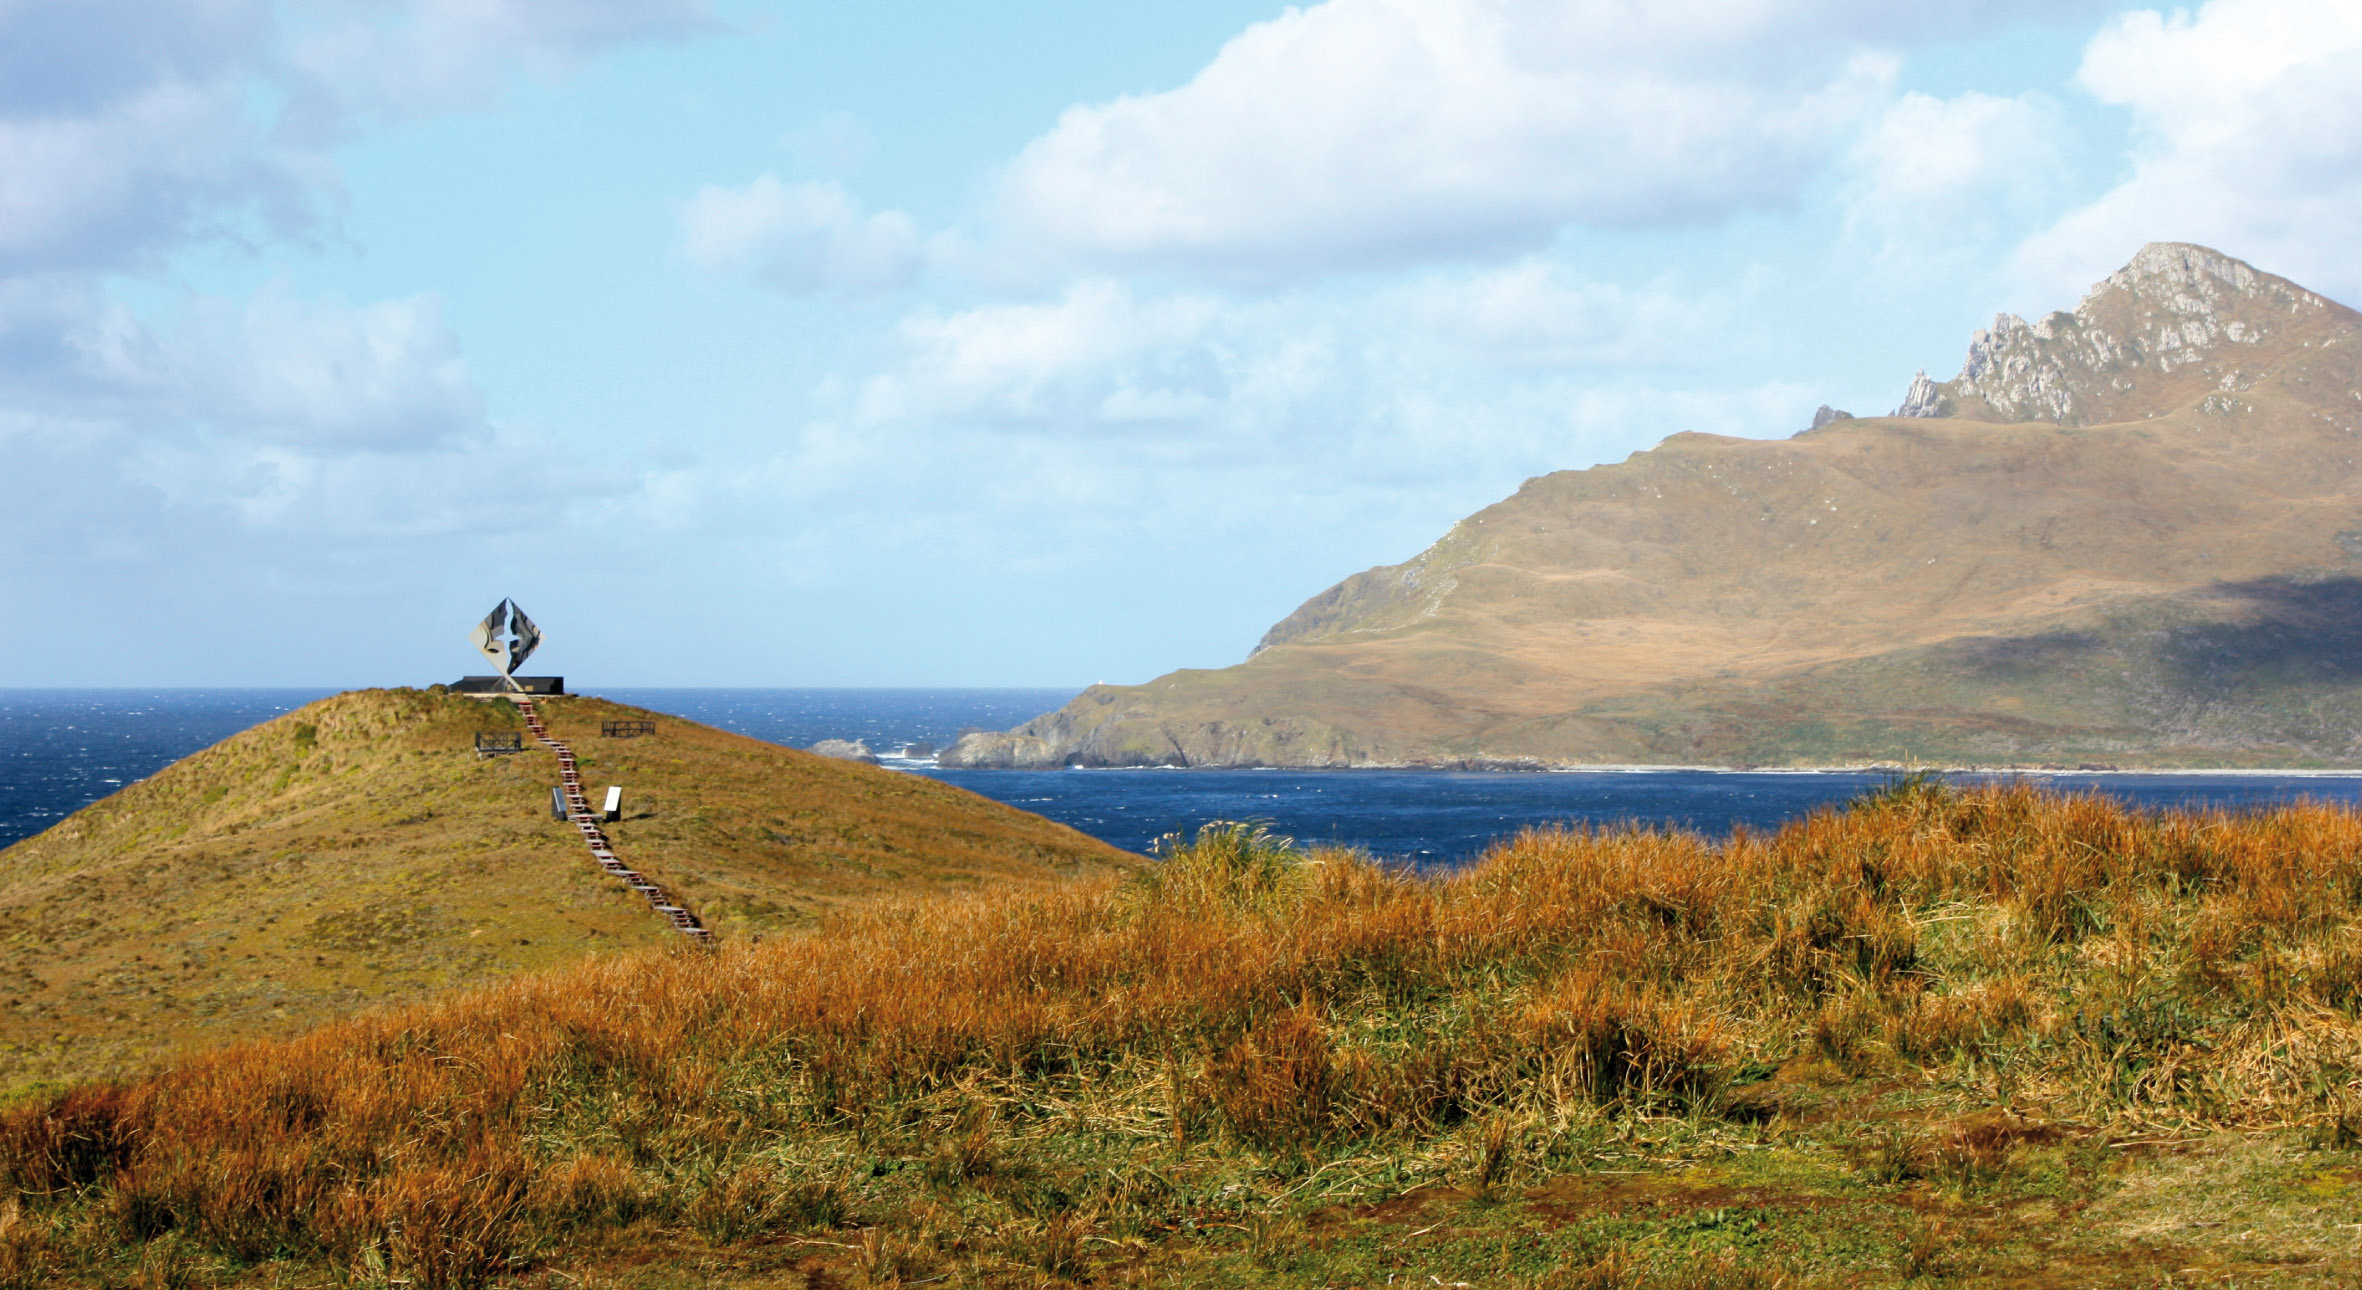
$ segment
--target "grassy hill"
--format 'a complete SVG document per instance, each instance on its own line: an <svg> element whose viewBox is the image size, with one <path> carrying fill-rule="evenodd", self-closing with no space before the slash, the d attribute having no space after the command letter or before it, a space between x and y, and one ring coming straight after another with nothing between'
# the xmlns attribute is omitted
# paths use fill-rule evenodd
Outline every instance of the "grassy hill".
<svg viewBox="0 0 2362 1290"><path fill-rule="evenodd" d="M1721 843L1647 832L1532 834L1437 882L1220 828L1135 878L872 907L808 936L736 941L714 956L624 956L198 1058L130 1086L77 1089L0 1116L0 1284L35 1285L790 1287L1135 1285L1705 1290L1721 1287L2352 1285L2362 1272L2362 815L2302 805L2253 816L2130 814L2102 800L1903 782L1848 811Z"/></svg>
<svg viewBox="0 0 2362 1290"><path fill-rule="evenodd" d="M1977 338L1958 380L1917 385L1903 416L1838 420L1785 440L1681 434L1624 462L1543 476L1465 520L1412 560L1359 573L1303 604L1236 667L1184 670L1138 685L1100 686L1009 734L968 736L945 759L963 765L1766 764L1904 763L2325 766L2362 764L2362 374L2362 314L2203 248L2159 244L2095 289L2076 310L2029 323L2006 317Z"/></svg>
<svg viewBox="0 0 2362 1290"><path fill-rule="evenodd" d="M601 953L670 947L679 938L637 898L592 866L575 831L548 816L556 761L528 739L523 754L479 761L471 749L477 730L521 731L513 707L412 689L329 697L204 750L0 853L0 1086L134 1069L161 1056L248 1035L291 1035L369 1004L408 1002ZM1136 861L1082 834L930 780L812 756L659 714L578 696L540 705L555 735L573 746L594 796L608 783L624 787L625 819L607 828L624 860L656 879L729 941L811 928L826 914L886 895L1044 883ZM653 718L658 733L639 739L602 739L602 720Z"/></svg>

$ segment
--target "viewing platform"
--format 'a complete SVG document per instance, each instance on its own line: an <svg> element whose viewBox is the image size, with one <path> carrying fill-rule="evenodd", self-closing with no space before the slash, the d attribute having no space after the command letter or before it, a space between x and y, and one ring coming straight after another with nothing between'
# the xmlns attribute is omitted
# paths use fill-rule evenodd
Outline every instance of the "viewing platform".
<svg viewBox="0 0 2362 1290"><path fill-rule="evenodd" d="M514 677L515 687L509 684L510 678L496 676L467 676L447 687L450 693L482 698L492 698L521 694L540 697L559 697L565 695L564 678L559 676L533 677L524 676Z"/></svg>

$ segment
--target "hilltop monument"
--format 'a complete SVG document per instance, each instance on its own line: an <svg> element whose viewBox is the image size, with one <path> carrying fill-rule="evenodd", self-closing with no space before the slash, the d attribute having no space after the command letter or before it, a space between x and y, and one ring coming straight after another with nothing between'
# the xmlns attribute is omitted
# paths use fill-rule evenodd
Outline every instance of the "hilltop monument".
<svg viewBox="0 0 2362 1290"><path fill-rule="evenodd" d="M505 598L469 632L470 641L498 671L495 676L467 676L449 688L455 693L474 695L524 694L529 695L564 695L563 677L518 677L514 673L541 643L542 635L536 624L510 599Z"/></svg>

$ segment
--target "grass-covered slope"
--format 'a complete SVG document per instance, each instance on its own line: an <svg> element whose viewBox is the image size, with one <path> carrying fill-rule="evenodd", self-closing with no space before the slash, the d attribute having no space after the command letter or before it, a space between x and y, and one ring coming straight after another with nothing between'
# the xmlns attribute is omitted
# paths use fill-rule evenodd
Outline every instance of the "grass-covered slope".
<svg viewBox="0 0 2362 1290"><path fill-rule="evenodd" d="M2362 1269L2362 815L2306 805L2250 817L2129 814L2104 801L1905 784L1851 811L1724 843L1645 833L1528 835L1443 882L1383 872L1347 854L1299 855L1220 829L1138 878L868 910L806 936L692 956L621 958L199 1059L131 1087L82 1089L0 1117L0 1169L19 1197L0 1218L0 1277L20 1284L693 1286L1062 1285L1641 1287L2352 1285Z"/></svg>
<svg viewBox="0 0 2362 1290"><path fill-rule="evenodd" d="M631 892L593 867L576 832L548 815L556 760L527 737L525 753L480 761L471 750L477 730L521 731L514 707L413 690L351 692L320 701L204 750L0 853L0 1086L133 1068L156 1055L246 1035L291 1034L369 1003L403 1002L604 951L664 946L679 938ZM826 759L589 697L543 702L552 732L573 746L595 799L609 783L624 787L625 820L607 827L621 856L689 904L726 940L810 926L823 912L891 892L962 890L1130 863L1121 853L1066 828L929 780ZM653 717L659 733L635 740L601 738L602 720Z"/></svg>

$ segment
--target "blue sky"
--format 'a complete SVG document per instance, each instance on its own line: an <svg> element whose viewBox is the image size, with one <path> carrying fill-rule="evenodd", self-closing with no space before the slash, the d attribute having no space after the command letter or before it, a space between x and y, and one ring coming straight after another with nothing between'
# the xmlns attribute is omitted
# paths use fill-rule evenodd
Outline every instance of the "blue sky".
<svg viewBox="0 0 2362 1290"><path fill-rule="evenodd" d="M2199 240L2352 303L2362 291L2362 5L2311 0L2215 0L2191 9L2010 0L1906 6L1862 0L1338 0L1297 8L1242 3L798 6L729 0L0 0L0 685L423 684L467 669L466 626L511 595L549 631L540 666L600 685L1078 684L1237 662L1272 621L1348 573L1404 558L1533 474L1619 460L1683 429L1772 438L1802 429L1818 404L1884 413L1920 367L1947 377L1994 312L2064 309L2148 240Z"/></svg>

